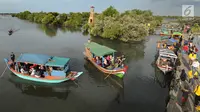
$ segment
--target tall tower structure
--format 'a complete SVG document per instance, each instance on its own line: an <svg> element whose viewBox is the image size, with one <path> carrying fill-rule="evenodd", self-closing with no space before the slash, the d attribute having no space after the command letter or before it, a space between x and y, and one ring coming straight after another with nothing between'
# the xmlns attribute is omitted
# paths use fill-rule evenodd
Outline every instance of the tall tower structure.
<svg viewBox="0 0 200 112"><path fill-rule="evenodd" d="M96 7L92 6L90 8L90 16L88 22L88 23L93 25L94 23L94 14L95 16L94 9Z"/></svg>

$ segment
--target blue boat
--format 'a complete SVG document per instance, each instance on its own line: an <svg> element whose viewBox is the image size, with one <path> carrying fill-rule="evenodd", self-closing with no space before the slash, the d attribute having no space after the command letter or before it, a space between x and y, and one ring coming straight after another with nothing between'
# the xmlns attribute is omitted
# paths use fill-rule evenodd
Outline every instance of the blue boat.
<svg viewBox="0 0 200 112"><path fill-rule="evenodd" d="M12 72L17 76L23 79L33 81L47 83L59 83L64 82L68 80L74 80L84 73L82 72L70 71L70 68L69 63L70 59L68 58L54 56L50 56L41 54L37 54L25 53L23 54L21 54L15 61L15 65L12 64L14 63L10 60L6 58L4 60L7 66L11 72ZM21 73L20 68L24 68L21 66L25 64L31 67L31 66L35 66L36 68L40 66L41 68L41 65L44 69L44 71L41 78L40 75L36 74L35 75L33 74L30 75L29 70L26 72L22 72ZM37 71L36 73L38 73Z"/></svg>

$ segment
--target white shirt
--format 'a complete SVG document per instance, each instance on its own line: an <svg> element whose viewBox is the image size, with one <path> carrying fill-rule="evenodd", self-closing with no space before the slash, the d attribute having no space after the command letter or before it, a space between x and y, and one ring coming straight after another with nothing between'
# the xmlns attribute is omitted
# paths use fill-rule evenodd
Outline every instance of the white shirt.
<svg viewBox="0 0 200 112"><path fill-rule="evenodd" d="M36 74L36 70L34 68L31 73L31 75L35 75Z"/></svg>
<svg viewBox="0 0 200 112"><path fill-rule="evenodd" d="M21 70L21 73L24 73L25 72L23 68L21 68L20 72Z"/></svg>
<svg viewBox="0 0 200 112"><path fill-rule="evenodd" d="M190 43L189 46L192 47L193 45L193 43Z"/></svg>
<svg viewBox="0 0 200 112"><path fill-rule="evenodd" d="M200 65L198 61L194 61L192 64L193 67L198 68Z"/></svg>

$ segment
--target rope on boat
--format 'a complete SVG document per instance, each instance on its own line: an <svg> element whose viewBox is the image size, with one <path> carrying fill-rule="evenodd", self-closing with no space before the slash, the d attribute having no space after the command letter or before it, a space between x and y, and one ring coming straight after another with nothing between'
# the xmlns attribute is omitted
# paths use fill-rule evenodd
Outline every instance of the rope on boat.
<svg viewBox="0 0 200 112"><path fill-rule="evenodd" d="M103 79L105 80L106 79L112 74L113 70Z"/></svg>
<svg viewBox="0 0 200 112"><path fill-rule="evenodd" d="M111 77L109 78L113 81L122 88L124 87ZM107 75L104 79L104 80L108 78L112 73L112 72L111 70L110 74Z"/></svg>
<svg viewBox="0 0 200 112"><path fill-rule="evenodd" d="M3 76L7 69L7 65L6 67L0 77L0 78L3 77Z"/></svg>

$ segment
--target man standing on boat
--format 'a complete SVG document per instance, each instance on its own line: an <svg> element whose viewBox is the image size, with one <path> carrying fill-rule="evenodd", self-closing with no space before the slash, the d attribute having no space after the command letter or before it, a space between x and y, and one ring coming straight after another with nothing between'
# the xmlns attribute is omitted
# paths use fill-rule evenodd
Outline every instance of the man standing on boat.
<svg viewBox="0 0 200 112"><path fill-rule="evenodd" d="M15 55L12 51L10 57L13 63L15 62Z"/></svg>

